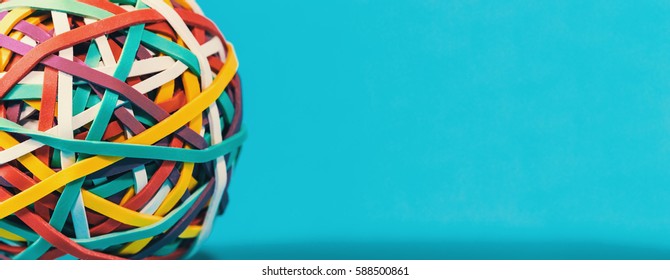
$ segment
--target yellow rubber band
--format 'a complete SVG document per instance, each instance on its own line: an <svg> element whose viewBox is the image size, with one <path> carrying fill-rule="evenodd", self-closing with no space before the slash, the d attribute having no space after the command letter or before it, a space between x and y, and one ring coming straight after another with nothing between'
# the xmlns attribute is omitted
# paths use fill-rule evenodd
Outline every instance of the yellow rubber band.
<svg viewBox="0 0 670 280"><path fill-rule="evenodd" d="M18 242L26 242L26 240L22 237L15 234L4 229L0 228L0 237L5 239L8 240Z"/></svg>
<svg viewBox="0 0 670 280"><path fill-rule="evenodd" d="M8 13L0 22L0 33L7 35L14 27L19 22L33 13L33 10L28 8L17 8ZM9 62L13 52L5 48L0 48L0 71L4 71L5 68ZM12 38L16 39L20 39L20 35L13 35Z"/></svg>

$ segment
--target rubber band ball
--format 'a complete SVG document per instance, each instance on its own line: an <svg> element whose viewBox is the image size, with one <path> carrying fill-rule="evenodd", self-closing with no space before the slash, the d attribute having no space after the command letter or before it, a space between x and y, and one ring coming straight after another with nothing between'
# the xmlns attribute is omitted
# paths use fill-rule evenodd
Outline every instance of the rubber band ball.
<svg viewBox="0 0 670 280"><path fill-rule="evenodd" d="M0 0L0 259L180 259L192 257L211 233L214 220L223 213L228 203L228 186L247 134L242 124L242 97L237 58L233 47L193 0Z"/></svg>

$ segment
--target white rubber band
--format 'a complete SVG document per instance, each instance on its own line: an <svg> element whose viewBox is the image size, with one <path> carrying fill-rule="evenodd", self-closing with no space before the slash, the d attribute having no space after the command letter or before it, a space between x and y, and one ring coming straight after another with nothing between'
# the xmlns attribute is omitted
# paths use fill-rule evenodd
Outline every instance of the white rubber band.
<svg viewBox="0 0 670 280"><path fill-rule="evenodd" d="M188 259L196 252L198 251L204 241L208 238L211 233L214 221L228 181L227 165L224 156L216 158L215 177L215 188L211 199L203 222L202 229L195 241L187 256ZM211 139L211 144L214 145L221 143L223 141L222 128L219 118L219 111L215 102L208 108L208 115Z"/></svg>
<svg viewBox="0 0 670 280"><path fill-rule="evenodd" d="M94 39L100 53L103 62L105 66L112 67L116 67L117 63L110 46L108 40L106 36L101 36ZM84 18L85 24L89 25L93 23L97 22L97 20L89 18Z"/></svg>
<svg viewBox="0 0 670 280"><path fill-rule="evenodd" d="M134 62L129 73L129 77L141 76L158 72L163 71L167 69L175 63L175 60L168 56L163 56L159 57L154 57ZM97 68L93 68L109 75L113 75L116 67L108 67L103 67Z"/></svg>
<svg viewBox="0 0 670 280"><path fill-rule="evenodd" d="M213 80L213 74L210 68L202 47L197 41L187 26L175 10L171 8L165 3L158 0L141 0L146 4L163 15L194 55L198 58L201 70L201 78L202 88L206 88L210 86ZM210 202L210 206L207 211L201 232L197 238L189 252L189 256L193 254L201 245L204 239L210 234L213 220L227 182L227 174L226 163L223 157L217 158L217 165L215 175L215 188L213 196ZM219 112L216 104L211 104L209 111L210 127L212 138L212 143L220 143L222 136L219 119Z"/></svg>
<svg viewBox="0 0 670 280"><path fill-rule="evenodd" d="M38 130L39 126L39 121L37 120L30 120L26 122L25 122L22 126L27 129Z"/></svg>
<svg viewBox="0 0 670 280"><path fill-rule="evenodd" d="M201 46L195 38L188 27L183 20L174 9L167 5L166 3L159 0L140 0L163 16L173 28L189 49L198 59L201 72L202 89L209 87L213 81L211 69L207 58L201 50Z"/></svg>
<svg viewBox="0 0 670 280"><path fill-rule="evenodd" d="M226 54L225 49L221 41L218 37L215 37L202 45L202 49L206 56L208 57L217 53L218 53L222 61L225 61L226 57Z"/></svg>
<svg viewBox="0 0 670 280"><path fill-rule="evenodd" d="M136 194L140 192L148 183L148 177L145 166L141 165L133 169L133 174L135 182L134 186L135 192ZM131 138L133 136L131 131L124 127L124 131L127 138ZM130 115L135 116L134 111L130 108L126 108Z"/></svg>
<svg viewBox="0 0 670 280"><path fill-rule="evenodd" d="M31 46L34 47L37 45L37 42L28 36L23 36L20 41L21 42L23 43Z"/></svg>
<svg viewBox="0 0 670 280"><path fill-rule="evenodd" d="M162 203L168 195L171 190L171 188L168 181L163 184L155 195L146 205L143 209L141 209L140 213L144 214L153 215L159 208Z"/></svg>
<svg viewBox="0 0 670 280"><path fill-rule="evenodd" d="M133 86L137 90L143 93L151 91L158 88L172 80L176 79L184 73L188 68L186 65L179 61L177 61L171 67L166 70L147 79Z"/></svg>
<svg viewBox="0 0 670 280"><path fill-rule="evenodd" d="M19 118L19 122L23 121L24 120L31 115L37 111L33 108L28 106L29 107L24 108L24 109L20 114ZM25 127L25 123L23 126Z"/></svg>
<svg viewBox="0 0 670 280"><path fill-rule="evenodd" d="M72 108L73 100L73 77L69 74L59 71L58 76L58 122L58 136L65 139L74 139L73 120L73 112ZM71 215L76 238L90 238L89 224L87 219L81 189L71 211ZM67 14L60 12L52 11L52 19L54 24L55 36L70 31L70 25ZM64 169L75 163L76 158L74 153L66 151L61 151L61 164ZM74 52L72 47L59 51L59 56L72 61L74 60Z"/></svg>
<svg viewBox="0 0 670 280"><path fill-rule="evenodd" d="M168 56L164 56L160 57L153 57L148 59L137 61L133 64L128 77L133 77L142 76L159 72L164 71L171 67L175 64L175 60ZM27 84L42 85L44 78L44 71L30 71L18 84ZM104 73L111 76L114 72L116 67L102 66L104 67L94 67L93 69ZM6 75L7 72L0 72L0 78Z"/></svg>

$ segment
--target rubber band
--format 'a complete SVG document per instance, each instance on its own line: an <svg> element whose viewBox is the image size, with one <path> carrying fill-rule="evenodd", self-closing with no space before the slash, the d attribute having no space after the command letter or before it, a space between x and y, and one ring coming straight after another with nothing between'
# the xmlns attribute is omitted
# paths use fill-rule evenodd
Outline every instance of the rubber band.
<svg viewBox="0 0 670 280"><path fill-rule="evenodd" d="M25 259L53 259L69 256L82 259L164 259L189 257L210 233L213 221L225 199L230 174L247 133L243 127L238 64L233 47L214 24L202 15L202 11L193 0L163 0L120 1L98 0L20 0L0 3L0 258Z"/></svg>
<svg viewBox="0 0 670 280"><path fill-rule="evenodd" d="M120 157L97 156L76 163L70 167L50 176L52 171L41 166L39 161L30 157L17 159L27 167L41 167L30 171L36 172L37 176L45 178L30 189L16 195L0 204L0 219L28 205L32 199L45 197L45 195L58 189L58 186L66 184L94 172L97 166L107 166L119 161ZM198 111L196 106L212 103L218 97L217 88L225 86L222 82L227 78L225 73L231 78L237 68L237 63L233 56L227 63L226 68L220 73L212 87L207 89L199 96L181 110L175 113L167 119L144 132L126 141L131 144L145 142L153 142L162 137L166 131L174 131L190 118ZM95 205L102 205L93 209L99 212L104 211L108 215L112 215L130 225L143 226L152 223L154 219L137 215L130 219L125 219L125 216L133 217L132 213L119 209L120 215L113 211L104 208L117 209L111 205L102 200L98 200L96 196L88 196L92 203L91 208ZM5 134L0 132L0 144L4 142L2 138ZM84 191L84 200L89 193ZM228 45L231 50L233 45ZM192 106L194 110L190 110Z"/></svg>

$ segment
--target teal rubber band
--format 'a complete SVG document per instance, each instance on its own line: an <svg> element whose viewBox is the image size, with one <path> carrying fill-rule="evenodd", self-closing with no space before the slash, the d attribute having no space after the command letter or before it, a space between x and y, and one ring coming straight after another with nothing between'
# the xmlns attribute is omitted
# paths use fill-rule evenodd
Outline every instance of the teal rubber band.
<svg viewBox="0 0 670 280"><path fill-rule="evenodd" d="M91 94L88 99L87 102L86 108L90 108L96 105L101 102L101 100L97 95Z"/></svg>
<svg viewBox="0 0 670 280"><path fill-rule="evenodd" d="M195 75L200 75L201 71L197 57L193 53L187 49L150 31L144 30L142 37L142 42L149 47L152 48L169 56L176 60L180 61L186 65Z"/></svg>
<svg viewBox="0 0 670 280"><path fill-rule="evenodd" d="M111 181L91 189L89 191L94 194L101 197L106 198L118 193L122 191L127 189L134 184L134 178L132 173L128 173Z"/></svg>
<svg viewBox="0 0 670 280"><path fill-rule="evenodd" d="M89 191L94 194L99 196L105 198L109 197L122 191L127 189L134 184L134 177L132 173L126 173L118 177L113 180L107 181L109 182L100 183L95 187L90 189ZM157 165L150 164L145 166L148 173L152 174L158 169Z"/></svg>
<svg viewBox="0 0 670 280"><path fill-rule="evenodd" d="M201 150L187 149L158 146L140 145L98 141L89 141L74 139L62 139L42 132L26 129L6 119L0 119L0 129L7 132L23 134L29 136L42 143L58 149L77 153L134 158L201 163L212 161L221 156L231 152L241 145L248 135L244 127L236 134L220 143Z"/></svg>
<svg viewBox="0 0 670 280"><path fill-rule="evenodd" d="M16 226L9 222L8 221L0 220L0 228L11 232L25 239L30 242L32 242L39 238L39 236L35 233Z"/></svg>
<svg viewBox="0 0 670 280"><path fill-rule="evenodd" d="M142 30L144 30L144 24L132 26L129 30L118 64L113 75L116 78L120 80L126 80L130 72L136 54L141 42ZM93 122L88 134L85 140L92 141L96 141L101 139L108 125L117 103L119 97L117 93L111 90L105 90L102 101L101 108Z"/></svg>
<svg viewBox="0 0 670 280"><path fill-rule="evenodd" d="M177 250L179 246L182 242L181 240L177 240L177 241L167 245L164 247L158 250L154 253L157 256L166 256L171 254Z"/></svg>
<svg viewBox="0 0 670 280"><path fill-rule="evenodd" d="M86 108L91 91L91 88L88 86L79 86L75 91L73 97L73 106L72 112L73 110L73 115L77 115L83 112Z"/></svg>
<svg viewBox="0 0 670 280"><path fill-rule="evenodd" d="M91 94L91 89L89 85L78 86L75 92L73 98L73 114L76 115L84 111L88 102L88 100ZM97 44L93 43L89 45L89 46L85 60L85 64L92 68L99 66L101 55L97 46ZM92 41L95 42L95 40Z"/></svg>
<svg viewBox="0 0 670 280"><path fill-rule="evenodd" d="M106 18L112 16L113 14L105 10L79 2L71 0L23 0L21 1L13 1L5 2L0 4L0 11L10 10L17 8L29 8L37 10L49 10L58 11L85 17L100 19Z"/></svg>
<svg viewBox="0 0 670 280"><path fill-rule="evenodd" d="M146 116L147 115L142 114L139 112L137 112L135 116L138 121L142 124L148 127L155 125L155 123L151 118Z"/></svg>
<svg viewBox="0 0 670 280"><path fill-rule="evenodd" d="M224 112L225 122L222 122L224 128L232 122L235 110L232 102L227 94L221 94L219 98L218 99L219 104L222 106Z"/></svg>
<svg viewBox="0 0 670 280"><path fill-rule="evenodd" d="M30 100L42 100L42 93L43 85L39 84L20 84L14 86L1 100L13 101Z"/></svg>
<svg viewBox="0 0 670 280"><path fill-rule="evenodd" d="M52 166L55 168L60 168L62 167L60 163L60 153L55 151L52 154Z"/></svg>
<svg viewBox="0 0 670 280"><path fill-rule="evenodd" d="M190 209L197 199L204 191L206 184L203 184L183 203L178 207L167 215L161 220L151 225L122 232L118 232L107 234L103 236L99 236L86 239L74 239L77 243L89 249L96 250L101 250L116 245L135 241L155 236L162 233L167 230L179 221L182 216Z"/></svg>
<svg viewBox="0 0 670 280"><path fill-rule="evenodd" d="M124 5L136 5L137 1L131 0L110 0L110 2L111 2Z"/></svg>
<svg viewBox="0 0 670 280"><path fill-rule="evenodd" d="M17 247L21 246L20 243L21 242L18 242L3 238L0 238L0 242L11 246Z"/></svg>

